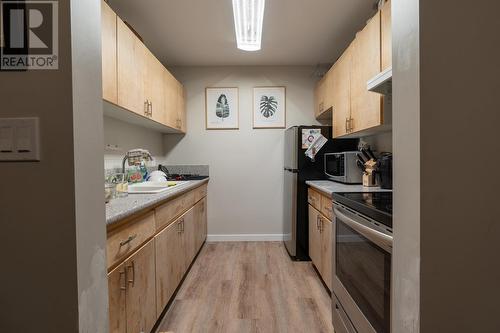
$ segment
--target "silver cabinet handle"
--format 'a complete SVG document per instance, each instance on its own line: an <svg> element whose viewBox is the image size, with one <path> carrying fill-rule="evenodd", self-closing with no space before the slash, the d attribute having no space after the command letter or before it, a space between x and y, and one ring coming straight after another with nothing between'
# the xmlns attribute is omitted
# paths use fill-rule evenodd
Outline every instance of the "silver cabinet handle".
<svg viewBox="0 0 500 333"><path fill-rule="evenodd" d="M133 260L132 263L132 264L127 267L127 269L131 269L132 275L132 279L128 280L128 283L132 284L132 286L134 286L135 278L135 264Z"/></svg>
<svg viewBox="0 0 500 333"><path fill-rule="evenodd" d="M181 227L181 221L178 221L177 224L177 232L180 233L182 232Z"/></svg>
<svg viewBox="0 0 500 333"><path fill-rule="evenodd" d="M144 112L145 116L148 116L148 110L149 104L148 100L145 100L144 105Z"/></svg>
<svg viewBox="0 0 500 333"><path fill-rule="evenodd" d="M152 117L153 113L153 104L151 100L149 103L149 116Z"/></svg>
<svg viewBox="0 0 500 333"><path fill-rule="evenodd" d="M119 272L120 288L120 290L126 290L127 283L126 282L126 270L124 267L124 270ZM123 284L121 283L122 279L123 276Z"/></svg>
<svg viewBox="0 0 500 333"><path fill-rule="evenodd" d="M137 234L135 234L130 236L125 240L120 242L120 247L121 247L129 243L137 237Z"/></svg>

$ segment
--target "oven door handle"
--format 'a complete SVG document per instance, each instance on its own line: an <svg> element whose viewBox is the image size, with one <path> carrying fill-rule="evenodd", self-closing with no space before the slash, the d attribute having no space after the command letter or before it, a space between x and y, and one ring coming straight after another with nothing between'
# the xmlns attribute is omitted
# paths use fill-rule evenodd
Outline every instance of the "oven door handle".
<svg viewBox="0 0 500 333"><path fill-rule="evenodd" d="M347 225L362 235L382 248L392 254L393 237L368 227L358 222L342 213L339 209L335 208L334 211L335 216Z"/></svg>

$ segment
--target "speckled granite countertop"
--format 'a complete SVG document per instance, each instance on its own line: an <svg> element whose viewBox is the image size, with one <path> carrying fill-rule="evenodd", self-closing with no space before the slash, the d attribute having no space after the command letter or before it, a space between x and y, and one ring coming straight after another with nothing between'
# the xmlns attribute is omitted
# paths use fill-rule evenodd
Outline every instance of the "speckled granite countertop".
<svg viewBox="0 0 500 333"><path fill-rule="evenodd" d="M120 221L129 216L153 206L197 187L208 182L209 178L201 180L191 180L175 186L165 192L156 194L130 194L124 198L117 198L113 199L108 203L106 205L106 223L108 227Z"/></svg>
<svg viewBox="0 0 500 333"><path fill-rule="evenodd" d="M331 196L335 192L389 192L393 190L382 189L378 187L364 187L358 184L359 185L344 184L326 180L318 180L316 181L306 181L306 184L318 190Z"/></svg>

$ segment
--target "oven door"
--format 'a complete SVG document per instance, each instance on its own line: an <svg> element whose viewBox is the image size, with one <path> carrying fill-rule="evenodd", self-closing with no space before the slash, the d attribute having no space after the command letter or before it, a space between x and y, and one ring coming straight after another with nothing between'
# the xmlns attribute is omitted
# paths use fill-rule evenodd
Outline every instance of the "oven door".
<svg viewBox="0 0 500 333"><path fill-rule="evenodd" d="M341 153L329 153L324 155L324 173L329 177L334 180L343 181L345 180L345 155Z"/></svg>
<svg viewBox="0 0 500 333"><path fill-rule="evenodd" d="M391 275L392 234L342 205L335 203L335 243L333 255L333 280L332 287L334 292L351 321L358 332L390 333Z"/></svg>

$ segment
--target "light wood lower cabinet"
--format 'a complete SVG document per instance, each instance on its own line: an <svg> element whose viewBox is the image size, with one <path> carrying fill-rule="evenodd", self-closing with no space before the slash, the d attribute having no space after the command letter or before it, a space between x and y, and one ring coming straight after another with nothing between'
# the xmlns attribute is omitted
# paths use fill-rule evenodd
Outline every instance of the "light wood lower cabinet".
<svg viewBox="0 0 500 333"><path fill-rule="evenodd" d="M155 287L155 270L154 241L150 240L132 256L108 274L109 311L110 329L110 333L135 332L150 332L154 325L156 320Z"/></svg>
<svg viewBox="0 0 500 333"><path fill-rule="evenodd" d="M333 223L324 216L315 208L311 205L309 205L309 255L314 265L318 271L326 285L331 291L332 259L332 233Z"/></svg>
<svg viewBox="0 0 500 333"><path fill-rule="evenodd" d="M195 219L195 225L196 225L194 234L196 247L199 249L204 242L207 236L207 198L205 197L199 201L195 206L195 213L194 211Z"/></svg>
<svg viewBox="0 0 500 333"><path fill-rule="evenodd" d="M332 280L332 252L334 220L333 205L332 198L321 192L321 193L309 188L308 202L309 240L309 255L314 265L331 292Z"/></svg>
<svg viewBox="0 0 500 333"><path fill-rule="evenodd" d="M309 219L309 256L314 264L318 270L321 268L321 248L320 244L321 240L321 236L319 226L319 212L310 205L309 206L309 213L308 211Z"/></svg>
<svg viewBox="0 0 500 333"><path fill-rule="evenodd" d="M128 259L125 264L127 283L126 302L127 324L127 332L150 332L156 321L156 294L154 241L150 240L148 243Z"/></svg>
<svg viewBox="0 0 500 333"><path fill-rule="evenodd" d="M321 271L322 277L325 283L331 291L332 289L332 243L333 245L332 232L333 225L332 221L320 215L320 220L321 246Z"/></svg>
<svg viewBox="0 0 500 333"><path fill-rule="evenodd" d="M184 271L183 244L183 240L180 221L178 220L164 229L155 237L156 257L156 313L159 317L177 287L182 278Z"/></svg>
<svg viewBox="0 0 500 333"><path fill-rule="evenodd" d="M125 263L122 263L108 274L108 291L109 313L109 333L126 333L126 290L127 282L125 274Z"/></svg>
<svg viewBox="0 0 500 333"><path fill-rule="evenodd" d="M206 183L170 201L165 203L109 232L107 242L108 254L113 256L108 260L109 268L115 267L108 273L109 309L110 333L137 333L142 332L149 333L168 303L205 240L207 234Z"/></svg>

